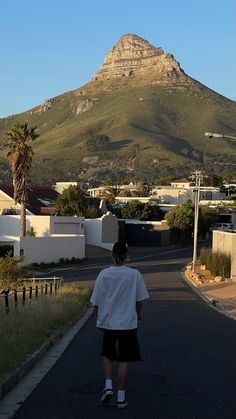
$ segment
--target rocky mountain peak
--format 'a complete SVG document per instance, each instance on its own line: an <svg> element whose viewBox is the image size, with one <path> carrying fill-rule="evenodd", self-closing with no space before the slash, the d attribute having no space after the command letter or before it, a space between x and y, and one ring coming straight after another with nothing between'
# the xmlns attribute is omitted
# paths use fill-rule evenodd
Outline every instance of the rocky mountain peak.
<svg viewBox="0 0 236 419"><path fill-rule="evenodd" d="M144 75L147 83L149 81L160 84L171 84L177 81L181 82L188 81L188 79L183 70L181 69L179 64L171 54L166 53L160 48L153 46L149 42L134 34L124 34L106 56L103 64L93 77L92 80L99 81L118 79L132 78L137 76L143 80Z"/></svg>

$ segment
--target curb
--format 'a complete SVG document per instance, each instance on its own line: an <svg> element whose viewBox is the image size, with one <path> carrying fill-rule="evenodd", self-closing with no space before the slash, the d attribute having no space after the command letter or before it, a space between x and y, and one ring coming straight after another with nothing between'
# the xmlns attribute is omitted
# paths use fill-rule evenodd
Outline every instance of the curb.
<svg viewBox="0 0 236 419"><path fill-rule="evenodd" d="M68 331L78 322L82 323L81 328L87 320L92 314L94 310L90 308L85 308L78 318L77 317L69 322L58 332L50 337L48 341L43 344L37 351L27 357L27 359L12 373L8 376L4 382L0 384L0 400L16 386L42 359L46 354L61 338L65 336Z"/></svg>
<svg viewBox="0 0 236 419"><path fill-rule="evenodd" d="M199 290L194 282L189 277L186 272L186 271L185 267L181 272L184 279L190 286L194 291L196 293L197 293L199 297L207 303L207 304L218 312L224 315L233 320L236 320L236 317L229 314L217 300L211 298L204 294Z"/></svg>

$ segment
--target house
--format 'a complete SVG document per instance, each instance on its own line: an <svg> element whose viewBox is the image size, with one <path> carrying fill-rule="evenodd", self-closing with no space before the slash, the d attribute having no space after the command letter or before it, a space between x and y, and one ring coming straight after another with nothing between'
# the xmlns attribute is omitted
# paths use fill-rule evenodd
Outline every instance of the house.
<svg viewBox="0 0 236 419"><path fill-rule="evenodd" d="M101 198L105 198L106 196L107 188L109 187L101 185L98 187L92 188L88 188L87 190L88 194L92 197ZM129 184L121 185L110 185L110 187L116 187L119 191L120 196L122 193L122 191L129 191L130 193L135 192L140 188L140 184L135 184L131 182Z"/></svg>
<svg viewBox="0 0 236 419"><path fill-rule="evenodd" d="M24 256L23 264L27 265L35 262L39 263L58 262L60 258L76 258L83 259L85 255L84 217L56 216L34 215L26 215L27 230L31 227L35 230L35 237L20 237L20 215L0 215L0 245L9 245L13 247L15 256Z"/></svg>
<svg viewBox="0 0 236 419"><path fill-rule="evenodd" d="M180 178L182 179L178 179L170 183L171 187L176 188L184 188L188 189L190 185L191 182L188 179L184 178Z"/></svg>
<svg viewBox="0 0 236 419"><path fill-rule="evenodd" d="M68 187L73 186L83 190L87 190L87 189L89 185L88 183L82 182L73 181L69 181L67 182L56 182L56 183L53 187L59 194L63 193L64 190L70 188Z"/></svg>
<svg viewBox="0 0 236 419"><path fill-rule="evenodd" d="M30 186L28 189L28 201L26 207L26 213L30 215L53 215L55 212L55 203L58 196L58 192L53 189L48 187ZM1 184L0 182L0 210L1 214L11 214L9 213L20 214L20 204L15 204L14 199L14 192L13 185Z"/></svg>

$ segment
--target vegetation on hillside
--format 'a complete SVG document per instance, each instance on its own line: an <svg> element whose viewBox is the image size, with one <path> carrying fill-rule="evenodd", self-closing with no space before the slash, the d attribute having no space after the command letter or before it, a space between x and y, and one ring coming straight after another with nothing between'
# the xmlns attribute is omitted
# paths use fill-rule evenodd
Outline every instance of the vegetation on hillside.
<svg viewBox="0 0 236 419"><path fill-rule="evenodd" d="M99 135L93 135L87 139L86 143L88 151L97 151L106 149L109 145L110 143L110 139L107 135L101 134Z"/></svg>
<svg viewBox="0 0 236 419"><path fill-rule="evenodd" d="M225 132L226 126L231 127L226 133L235 135L236 126L235 117L236 104L204 87L198 90L174 89L158 86L132 87L127 80L110 83L108 92L103 91L104 86L93 84L86 91L86 88L53 98L52 107L44 112L36 108L30 112L0 120L0 137L12 124L19 123L27 118L30 124L37 125L41 138L32 146L38 158L34 162L32 173L33 182L39 184L51 184L64 179L77 180L77 179L102 181L109 176L115 176L120 181L134 181L153 182L162 176L178 177L188 173L195 168L206 169L208 173L234 172L236 168L236 157L235 146L232 142L224 140L205 141L204 132L210 130ZM102 149L96 146L94 150L88 150L86 140L95 136L107 136L110 140L109 146ZM76 114L75 109L81 99L81 95L84 100L96 98L96 104L90 109L80 115ZM5 182L9 177L4 155L0 148L0 175Z"/></svg>

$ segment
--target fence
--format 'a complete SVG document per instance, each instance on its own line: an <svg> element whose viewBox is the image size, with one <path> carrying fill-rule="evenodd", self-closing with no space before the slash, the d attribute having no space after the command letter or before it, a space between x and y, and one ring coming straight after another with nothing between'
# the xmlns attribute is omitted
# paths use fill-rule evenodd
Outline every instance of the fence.
<svg viewBox="0 0 236 419"><path fill-rule="evenodd" d="M21 290L19 289L15 289L11 291L5 289L0 295L0 302L4 300L6 313L8 314L10 310L10 305L16 308L20 299L23 306L28 302L30 303L34 298L38 298L40 296L44 296L51 295L58 292L60 286L60 282L64 279L62 276L58 277L54 276L55 277L39 278L28 278L23 281L25 282L29 281L34 284L28 287L23 286ZM35 284L36 282L40 282L39 286ZM21 296L22 294L22 298L18 298Z"/></svg>

